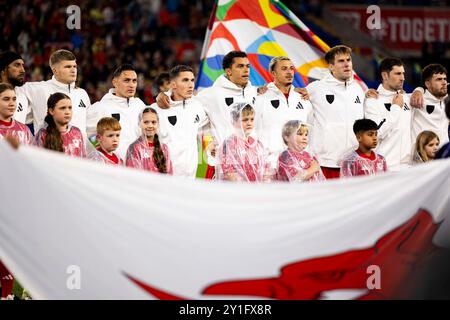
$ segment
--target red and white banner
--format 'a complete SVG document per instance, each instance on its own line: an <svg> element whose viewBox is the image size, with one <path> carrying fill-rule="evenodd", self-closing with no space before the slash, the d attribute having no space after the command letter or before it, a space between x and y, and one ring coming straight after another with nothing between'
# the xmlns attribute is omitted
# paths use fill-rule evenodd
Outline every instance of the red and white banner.
<svg viewBox="0 0 450 320"><path fill-rule="evenodd" d="M413 279L412 274L430 255L438 253L450 243L450 160L440 160L415 167L401 173L304 184L240 184L201 180L194 181L92 162L26 146L16 151L0 140L0 258L35 299L216 299L220 298L279 299L377 299L398 297L401 289Z"/></svg>
<svg viewBox="0 0 450 320"><path fill-rule="evenodd" d="M425 9L421 7L390 7L380 6L381 28L372 30L367 27L367 22L370 16L375 17L373 11L367 12L368 6L334 5L329 8L341 17L349 21L349 27L366 32L371 35L374 39L382 41L388 48L396 50L403 50L420 51L424 42L450 42L450 9L442 8Z"/></svg>

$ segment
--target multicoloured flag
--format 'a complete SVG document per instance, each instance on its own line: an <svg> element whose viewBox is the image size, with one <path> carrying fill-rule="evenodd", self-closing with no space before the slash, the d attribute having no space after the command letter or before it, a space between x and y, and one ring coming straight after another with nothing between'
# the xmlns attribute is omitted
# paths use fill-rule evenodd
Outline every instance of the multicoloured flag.
<svg viewBox="0 0 450 320"><path fill-rule="evenodd" d="M296 72L293 84L296 87L304 87L312 80L321 79L328 68L323 56L330 48L318 37L280 1L276 0L218 0L215 5L210 19L202 51L201 62L197 84L197 89L209 87L223 73L222 66L223 56L228 52L234 50L245 51L248 55L251 65L250 80L253 85L262 85L272 80L268 70L270 60L275 56L288 56L293 62L296 68ZM366 85L355 75L355 77L365 89Z"/></svg>

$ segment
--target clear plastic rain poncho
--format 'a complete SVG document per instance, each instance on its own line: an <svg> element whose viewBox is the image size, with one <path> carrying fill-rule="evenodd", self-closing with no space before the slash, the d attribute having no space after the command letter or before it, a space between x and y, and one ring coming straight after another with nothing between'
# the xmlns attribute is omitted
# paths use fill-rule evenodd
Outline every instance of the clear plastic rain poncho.
<svg viewBox="0 0 450 320"><path fill-rule="evenodd" d="M84 138L82 133L77 127L69 125L67 130L61 134L63 145L63 150L65 154L74 157L79 157L86 158L86 146ZM44 147L47 134L47 129L48 125L46 125L38 131L36 135L34 144L39 147Z"/></svg>
<svg viewBox="0 0 450 320"><path fill-rule="evenodd" d="M246 103L236 103L230 106L231 117L234 133L226 139L219 147L217 152L218 156L216 168L216 172L218 179L222 180L246 182L267 182L271 180L271 175L270 168L267 164L265 151L262 144L255 135L254 127L255 111L253 107Z"/></svg>
<svg viewBox="0 0 450 320"><path fill-rule="evenodd" d="M88 159L98 162L115 165L124 165L123 160L119 157L117 153L113 152L112 156L107 153L99 147L98 148L92 151L88 154Z"/></svg>
<svg viewBox="0 0 450 320"><path fill-rule="evenodd" d="M149 142L147 136L150 135L148 130L146 130L143 121L144 114L151 114L147 112L140 115L139 120L142 132L142 135L128 147L125 160L126 166L143 170L155 172L161 172L159 168L154 154L156 149L157 154L156 158L160 161L159 167L164 161L165 167L164 173L173 174L173 169L167 145L161 142L160 141L156 133L153 137L153 142Z"/></svg>
<svg viewBox="0 0 450 320"><path fill-rule="evenodd" d="M278 163L276 175L276 179L280 181L298 182L302 182L306 181L310 182L326 180L320 168L320 166L317 160L308 150L308 144L311 133L311 126L298 120L289 120L283 127L281 134L287 147L278 157Z"/></svg>
<svg viewBox="0 0 450 320"><path fill-rule="evenodd" d="M365 155L358 150L349 153L345 156L342 162L341 166L341 170L340 177L348 177L366 175L374 175L383 172L387 171L387 166L386 161L384 157L372 151L370 156Z"/></svg>

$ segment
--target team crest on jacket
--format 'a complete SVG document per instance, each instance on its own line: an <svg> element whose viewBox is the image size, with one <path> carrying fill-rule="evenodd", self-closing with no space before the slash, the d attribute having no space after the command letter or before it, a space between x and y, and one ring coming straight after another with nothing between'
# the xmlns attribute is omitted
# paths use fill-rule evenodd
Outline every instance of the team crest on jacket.
<svg viewBox="0 0 450 320"><path fill-rule="evenodd" d="M334 95L326 95L326 99L328 102L328 103L332 104L334 100Z"/></svg>
<svg viewBox="0 0 450 320"><path fill-rule="evenodd" d="M391 107L391 103L386 103L384 104L386 109L389 111L390 111Z"/></svg>
<svg viewBox="0 0 450 320"><path fill-rule="evenodd" d="M194 123L199 123L200 119L198 113L195 118Z"/></svg>
<svg viewBox="0 0 450 320"><path fill-rule="evenodd" d="M80 103L78 107L81 108L86 108L86 106L82 100L80 100Z"/></svg>
<svg viewBox="0 0 450 320"><path fill-rule="evenodd" d="M271 104L276 110L279 106L279 102L280 104L279 100L271 100Z"/></svg>
<svg viewBox="0 0 450 320"><path fill-rule="evenodd" d="M428 114L434 113L433 112L435 108L435 106L433 105L426 105L426 110Z"/></svg>
<svg viewBox="0 0 450 320"><path fill-rule="evenodd" d="M120 113L115 113L110 115L112 116L112 117L119 121L120 121Z"/></svg>
<svg viewBox="0 0 450 320"><path fill-rule="evenodd" d="M296 105L296 109L304 109L303 104L302 106L301 102L298 102L297 107Z"/></svg>
<svg viewBox="0 0 450 320"><path fill-rule="evenodd" d="M227 97L229 98L225 98L225 103L229 106L233 103L234 99L233 97Z"/></svg>
<svg viewBox="0 0 450 320"><path fill-rule="evenodd" d="M168 116L168 120L174 127L177 121L177 116Z"/></svg>

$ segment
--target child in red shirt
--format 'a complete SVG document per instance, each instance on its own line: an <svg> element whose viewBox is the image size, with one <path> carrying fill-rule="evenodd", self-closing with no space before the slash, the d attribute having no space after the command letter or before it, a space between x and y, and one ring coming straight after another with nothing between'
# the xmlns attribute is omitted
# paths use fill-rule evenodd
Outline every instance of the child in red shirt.
<svg viewBox="0 0 450 320"><path fill-rule="evenodd" d="M99 143L99 145L95 151L89 154L88 158L92 160L109 164L118 165L123 165L123 160L114 152L118 147L119 145L121 128L120 123L117 119L110 117L104 117L98 121L97 126L97 140Z"/></svg>
<svg viewBox="0 0 450 320"><path fill-rule="evenodd" d="M303 123L298 120L291 120L285 124L282 130L282 136L285 143L289 148L281 153L278 159L277 180L282 181L298 181L300 182L307 181L311 182L325 180L325 178L318 163L316 158L311 155L306 149L308 145L310 129L308 125Z"/></svg>
<svg viewBox="0 0 450 320"><path fill-rule="evenodd" d="M16 109L16 95L13 86L7 83L0 83L0 137L10 136L16 139L19 143L26 144L32 144L32 136L31 132L27 126L13 119L13 116Z"/></svg>
<svg viewBox="0 0 450 320"><path fill-rule="evenodd" d="M359 143L359 148L346 156L343 161L341 167L341 177L345 177L365 175L374 175L378 173L387 171L387 165L384 157L374 152L373 149L376 148L378 142L377 135L378 125L373 121L369 119L359 119L361 120L356 120L353 126L353 130Z"/></svg>
<svg viewBox="0 0 450 320"><path fill-rule="evenodd" d="M35 140L36 145L47 149L65 153L67 155L75 157L86 157L86 152L84 139L80 130L76 127L69 124L72 118L72 106L70 98L62 92L57 92L49 96L47 101L48 113L45 118L46 126L40 129L36 135Z"/></svg>
<svg viewBox="0 0 450 320"><path fill-rule="evenodd" d="M265 160L265 153L262 143L253 135L255 112L251 105L244 103L237 103L231 106L231 116L235 133L225 140L219 150L219 163L216 169L218 174L218 178L222 180L252 182L270 181L270 174L268 174L268 165Z"/></svg>
<svg viewBox="0 0 450 320"><path fill-rule="evenodd" d="M171 162L167 145L160 142L157 132L159 124L157 112L153 108L147 107L142 112L139 120L142 131L142 136L129 146L126 157L126 166L161 173L173 174L172 162Z"/></svg>

